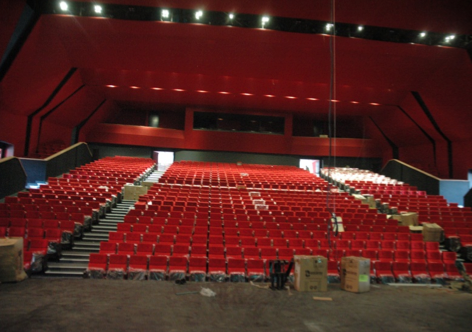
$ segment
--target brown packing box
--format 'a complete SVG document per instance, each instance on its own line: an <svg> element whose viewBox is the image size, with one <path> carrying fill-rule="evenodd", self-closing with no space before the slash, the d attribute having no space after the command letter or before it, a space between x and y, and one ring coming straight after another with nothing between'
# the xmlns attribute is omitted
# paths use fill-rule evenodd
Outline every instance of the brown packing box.
<svg viewBox="0 0 472 332"><path fill-rule="evenodd" d="M400 225L407 226L417 226L418 224L418 214L415 212L408 212L406 213L401 213L401 216Z"/></svg>
<svg viewBox="0 0 472 332"><path fill-rule="evenodd" d="M441 227L435 223L423 223L423 240L426 242L440 242L443 238L443 231L442 227Z"/></svg>
<svg viewBox="0 0 472 332"><path fill-rule="evenodd" d="M130 184L126 184L124 187L124 191L123 198L126 200L138 200L139 196L143 195L147 193L148 187L146 186L137 186Z"/></svg>
<svg viewBox="0 0 472 332"><path fill-rule="evenodd" d="M148 188L148 191L154 184L154 182L149 182L143 181L142 184L142 186L144 186Z"/></svg>
<svg viewBox="0 0 472 332"><path fill-rule="evenodd" d="M376 208L376 205L375 200L373 196L365 196L357 194L353 194L355 195L351 195L356 199L361 200L362 203L364 204L368 204L369 206L369 208Z"/></svg>
<svg viewBox="0 0 472 332"><path fill-rule="evenodd" d="M317 256L295 255L294 258L295 265L294 278L294 288L298 291L322 292L327 291L327 258L321 256Z"/></svg>
<svg viewBox="0 0 472 332"><path fill-rule="evenodd" d="M16 282L24 280L26 278L26 274L23 267L23 238L15 238L13 239L0 239L0 282Z"/></svg>
<svg viewBox="0 0 472 332"><path fill-rule="evenodd" d="M359 257L343 257L341 261L341 289L351 292L359 293L366 292L370 290L370 259Z"/></svg>

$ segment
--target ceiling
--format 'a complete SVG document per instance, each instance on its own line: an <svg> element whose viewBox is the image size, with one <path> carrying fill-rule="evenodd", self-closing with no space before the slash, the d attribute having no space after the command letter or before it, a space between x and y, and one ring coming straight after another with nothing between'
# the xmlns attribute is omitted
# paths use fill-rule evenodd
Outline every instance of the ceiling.
<svg viewBox="0 0 472 332"><path fill-rule="evenodd" d="M37 27L46 38L61 44L69 66L78 68L83 82L92 92L121 104L144 110L157 108L161 105L175 105L236 110L258 110L271 113L327 114L330 104L339 116L369 116L387 112L401 104L411 91L420 91L429 84L437 68L454 71L462 63L454 60L463 57L464 49L378 41L357 38L333 37L325 35L282 32L268 29L253 29L199 24L113 19L52 14L42 15ZM364 1L336 1L336 22L449 33L471 33L472 5L467 1L433 1ZM156 1L144 0L132 1L110 0L99 3L128 4L138 6L168 7L270 15L315 20L330 20L330 1L220 1L212 0L190 1ZM335 89L329 90L332 82Z"/></svg>

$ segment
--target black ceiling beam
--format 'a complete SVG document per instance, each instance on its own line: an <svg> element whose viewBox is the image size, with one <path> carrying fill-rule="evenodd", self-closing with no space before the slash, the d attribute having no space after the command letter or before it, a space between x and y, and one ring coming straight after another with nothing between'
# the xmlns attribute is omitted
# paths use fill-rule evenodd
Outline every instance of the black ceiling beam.
<svg viewBox="0 0 472 332"><path fill-rule="evenodd" d="M374 120L372 117L369 117L369 118L379 131L388 143L392 149L392 158L395 159L400 159L399 156L399 149L397 145L384 133L380 127Z"/></svg>
<svg viewBox="0 0 472 332"><path fill-rule="evenodd" d="M229 18L230 12L210 11L203 11L203 15L198 19L194 16L199 8L192 9L170 8L109 4L101 4L102 8L101 13L95 13L94 8L95 2L82 2L72 1L68 2L68 11L62 11L59 6L59 1L55 0L38 1L42 14L69 14L74 16L91 17L103 17L113 19L141 21L170 21L176 23L186 23L221 26L231 26L243 28L262 28L262 15L239 13L233 13L234 19ZM362 31L358 30L359 25L355 24L336 22L333 28L336 36L400 43L413 43L434 46L439 45L459 48L472 49L472 37L468 35L456 35L453 40L445 41L450 34L432 32L427 32L425 36L421 37L422 31L364 25ZM326 29L327 21L312 20L296 18L270 16L268 22L264 25L264 29L293 33L316 34L331 34L334 32ZM160 12L164 9L168 10L169 18L162 18Z"/></svg>
<svg viewBox="0 0 472 332"><path fill-rule="evenodd" d="M449 174L449 178L453 178L453 162L452 141L445 134L440 127L438 123L437 123L429 109L419 93L415 91L411 91L411 93L431 123L436 130L447 143L448 149L448 162Z"/></svg>

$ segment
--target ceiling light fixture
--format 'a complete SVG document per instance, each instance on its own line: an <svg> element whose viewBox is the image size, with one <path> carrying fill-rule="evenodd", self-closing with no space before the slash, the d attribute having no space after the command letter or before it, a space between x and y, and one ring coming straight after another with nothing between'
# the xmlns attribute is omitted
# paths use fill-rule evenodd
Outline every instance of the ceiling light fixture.
<svg viewBox="0 0 472 332"><path fill-rule="evenodd" d="M241 95L248 96L253 96L253 94L249 93L241 93Z"/></svg>
<svg viewBox="0 0 472 332"><path fill-rule="evenodd" d="M313 101L317 101L319 99L315 98L307 98L307 100Z"/></svg>
<svg viewBox="0 0 472 332"><path fill-rule="evenodd" d="M150 89L158 91L163 90L163 88L157 87L153 87Z"/></svg>
<svg viewBox="0 0 472 332"><path fill-rule="evenodd" d="M198 20L203 16L203 12L200 10L196 12L195 15L196 19Z"/></svg>
<svg viewBox="0 0 472 332"><path fill-rule="evenodd" d="M163 9L161 12L161 19L168 19L170 14L168 9Z"/></svg>
<svg viewBox="0 0 472 332"><path fill-rule="evenodd" d="M426 32L421 32L419 36L421 37L419 38L424 38L426 36Z"/></svg>
<svg viewBox="0 0 472 332"><path fill-rule="evenodd" d="M340 100L333 100L335 99L331 100L331 102L336 103L340 102Z"/></svg>
<svg viewBox="0 0 472 332"><path fill-rule="evenodd" d="M333 29L333 24L331 23L327 23L325 27L326 31L330 31L331 29L332 27Z"/></svg>
<svg viewBox="0 0 472 332"><path fill-rule="evenodd" d="M68 10L68 6L67 2L63 1L62 0L59 4L59 6L62 11L66 11Z"/></svg>
<svg viewBox="0 0 472 332"><path fill-rule="evenodd" d="M111 88L115 88L118 86L114 85L108 84L110 85L106 85L106 87Z"/></svg>
<svg viewBox="0 0 472 332"><path fill-rule="evenodd" d="M226 95L230 94L230 92L222 91L218 92L220 94Z"/></svg>
<svg viewBox="0 0 472 332"><path fill-rule="evenodd" d="M371 105L375 106L379 106L381 104L377 103L368 103Z"/></svg>
<svg viewBox="0 0 472 332"><path fill-rule="evenodd" d="M198 93L208 93L208 91L204 90L197 90Z"/></svg>
<svg viewBox="0 0 472 332"><path fill-rule="evenodd" d="M284 96L285 98L290 99L297 99L297 97L293 96Z"/></svg>
<svg viewBox="0 0 472 332"><path fill-rule="evenodd" d="M94 10L96 14L101 14L102 12L102 6L98 5L94 5Z"/></svg>
<svg viewBox="0 0 472 332"><path fill-rule="evenodd" d="M274 98L276 96L274 95L268 94L263 96L270 98Z"/></svg>
<svg viewBox="0 0 472 332"><path fill-rule="evenodd" d="M263 29L268 22L269 22L270 18L267 16L263 16L262 19L262 27Z"/></svg>
<svg viewBox="0 0 472 332"><path fill-rule="evenodd" d="M173 89L173 91L180 92L187 91L184 89L177 88Z"/></svg>
<svg viewBox="0 0 472 332"><path fill-rule="evenodd" d="M131 89L140 89L140 87L136 86L130 86Z"/></svg>
<svg viewBox="0 0 472 332"><path fill-rule="evenodd" d="M358 26L357 30L360 32L364 30L364 28L361 24L360 26Z"/></svg>
<svg viewBox="0 0 472 332"><path fill-rule="evenodd" d="M229 14L229 19L232 20L234 19L234 14L232 13Z"/></svg>
<svg viewBox="0 0 472 332"><path fill-rule="evenodd" d="M359 102L357 101L352 101L349 103L355 104L359 104Z"/></svg>

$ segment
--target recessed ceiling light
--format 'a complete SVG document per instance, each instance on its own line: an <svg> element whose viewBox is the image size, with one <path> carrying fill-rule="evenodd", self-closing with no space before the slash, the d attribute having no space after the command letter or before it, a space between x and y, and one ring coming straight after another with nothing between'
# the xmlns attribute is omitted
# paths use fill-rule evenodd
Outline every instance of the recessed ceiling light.
<svg viewBox="0 0 472 332"><path fill-rule="evenodd" d="M261 20L262 22L262 27L263 29L268 22L269 22L270 18L267 16L263 16Z"/></svg>
<svg viewBox="0 0 472 332"><path fill-rule="evenodd" d="M198 93L208 93L208 91L204 90L197 90Z"/></svg>
<svg viewBox="0 0 472 332"><path fill-rule="evenodd" d="M253 94L249 93L241 93L241 95L248 96L253 96Z"/></svg>
<svg viewBox="0 0 472 332"><path fill-rule="evenodd" d="M349 103L355 104L359 104L359 102L357 101L352 101Z"/></svg>
<svg viewBox="0 0 472 332"><path fill-rule="evenodd" d="M112 85L110 84L111 85L106 85L106 87L111 88L116 88L117 86L116 85Z"/></svg>
<svg viewBox="0 0 472 332"><path fill-rule="evenodd" d="M150 89L158 91L163 90L163 88L157 87L153 87Z"/></svg>
<svg viewBox="0 0 472 332"><path fill-rule="evenodd" d="M361 24L360 27L359 25L357 29L360 33L361 30L362 32L364 28Z"/></svg>
<svg viewBox="0 0 472 332"><path fill-rule="evenodd" d="M102 13L102 6L98 5L94 5L94 9L95 13L100 14Z"/></svg>
<svg viewBox="0 0 472 332"><path fill-rule="evenodd" d="M198 10L195 14L196 19L198 20L202 17L203 13L200 9L199 12Z"/></svg>
<svg viewBox="0 0 472 332"><path fill-rule="evenodd" d="M68 10L68 6L67 2L63 1L62 0L59 4L59 6L62 11L66 11Z"/></svg>
<svg viewBox="0 0 472 332"><path fill-rule="evenodd" d="M176 88L177 89L173 89L173 91L180 92L186 91L184 90L186 89L182 89Z"/></svg>
<svg viewBox="0 0 472 332"><path fill-rule="evenodd" d="M371 105L375 106L379 106L381 104L377 103L368 103Z"/></svg>
<svg viewBox="0 0 472 332"><path fill-rule="evenodd" d="M297 99L297 97L293 96L284 96L285 98L290 99Z"/></svg>
<svg viewBox="0 0 472 332"><path fill-rule="evenodd" d="M230 94L230 92L222 91L221 91L217 93L225 95Z"/></svg>
<svg viewBox="0 0 472 332"><path fill-rule="evenodd" d="M140 87L136 86L130 86L131 89L140 89Z"/></svg>
<svg viewBox="0 0 472 332"><path fill-rule="evenodd" d="M424 38L426 36L426 32L422 32L419 34L420 38Z"/></svg>
<svg viewBox="0 0 472 332"><path fill-rule="evenodd" d="M313 101L317 101L319 99L315 98L307 98L307 100Z"/></svg>
<svg viewBox="0 0 472 332"><path fill-rule="evenodd" d="M161 18L165 19L169 18L169 10L165 9L164 8L161 12Z"/></svg>
<svg viewBox="0 0 472 332"><path fill-rule="evenodd" d="M331 100L331 102L336 103L340 102L340 100L333 100L335 99Z"/></svg>
<svg viewBox="0 0 472 332"><path fill-rule="evenodd" d="M328 31L330 31L333 26L333 24L332 23L328 23L327 25L326 23L325 29Z"/></svg>
<svg viewBox="0 0 472 332"><path fill-rule="evenodd" d="M274 95L268 94L263 96L270 98L274 98L276 96Z"/></svg>
<svg viewBox="0 0 472 332"><path fill-rule="evenodd" d="M230 20L234 19L234 15L235 14L231 13L230 12L229 17Z"/></svg>

